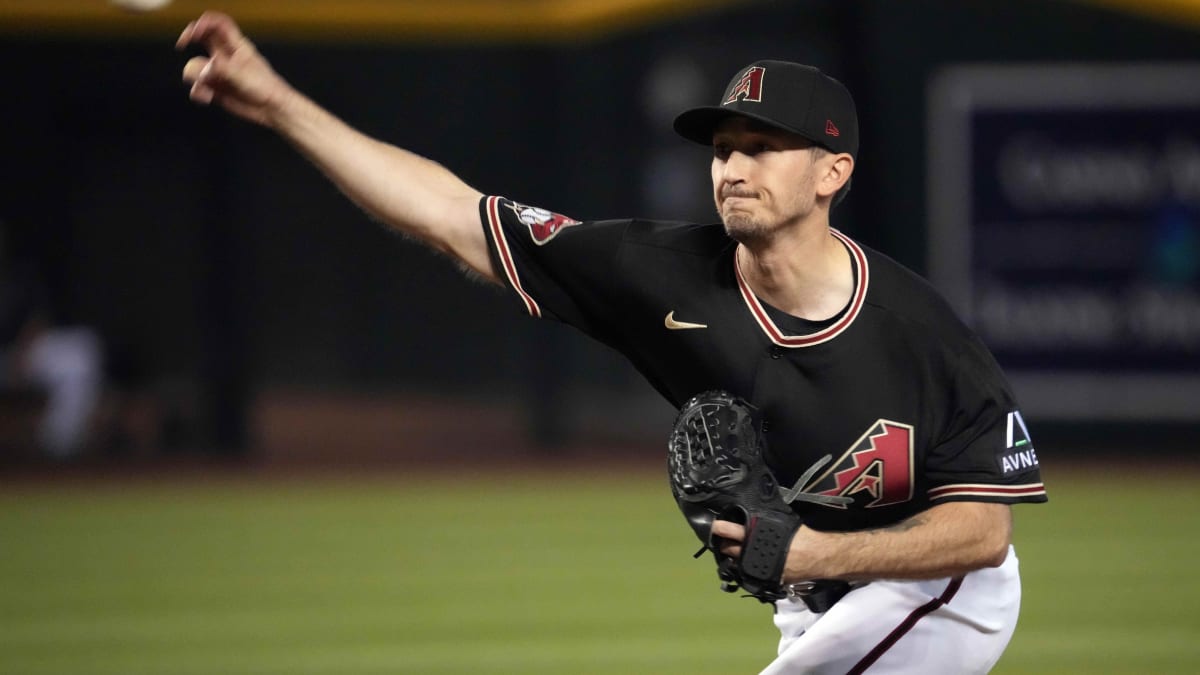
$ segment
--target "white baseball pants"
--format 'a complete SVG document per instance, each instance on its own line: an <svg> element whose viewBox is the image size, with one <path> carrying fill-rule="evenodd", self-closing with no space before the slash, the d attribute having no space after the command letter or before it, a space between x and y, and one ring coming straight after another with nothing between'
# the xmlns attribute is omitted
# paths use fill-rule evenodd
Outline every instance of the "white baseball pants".
<svg viewBox="0 0 1200 675"><path fill-rule="evenodd" d="M845 675L857 673L943 675L986 673L996 664L1014 632L1020 607L1020 584L1017 558L1011 545L1006 560L1000 567L979 569L962 577L922 581L874 581L852 590L827 612L815 615L801 601L783 600L776 603L775 622L781 633L777 659L762 671L762 675Z"/></svg>

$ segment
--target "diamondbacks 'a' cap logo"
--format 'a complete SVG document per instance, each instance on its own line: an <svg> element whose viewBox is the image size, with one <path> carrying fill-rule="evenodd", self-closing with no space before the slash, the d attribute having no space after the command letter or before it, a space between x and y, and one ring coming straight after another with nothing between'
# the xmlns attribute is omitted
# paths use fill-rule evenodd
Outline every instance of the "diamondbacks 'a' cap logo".
<svg viewBox="0 0 1200 675"><path fill-rule="evenodd" d="M765 68L761 66L753 66L746 71L731 90L729 95L722 105L733 103L739 99L750 102L761 102L763 82L765 73Z"/></svg>

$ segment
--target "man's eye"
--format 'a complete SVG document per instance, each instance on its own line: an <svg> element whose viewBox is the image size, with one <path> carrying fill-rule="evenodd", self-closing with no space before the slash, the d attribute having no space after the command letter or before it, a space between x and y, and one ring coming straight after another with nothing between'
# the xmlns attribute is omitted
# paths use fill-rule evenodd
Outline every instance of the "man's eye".
<svg viewBox="0 0 1200 675"><path fill-rule="evenodd" d="M726 159L730 154L730 149L728 145L722 144L714 144L713 148L714 156L720 159Z"/></svg>

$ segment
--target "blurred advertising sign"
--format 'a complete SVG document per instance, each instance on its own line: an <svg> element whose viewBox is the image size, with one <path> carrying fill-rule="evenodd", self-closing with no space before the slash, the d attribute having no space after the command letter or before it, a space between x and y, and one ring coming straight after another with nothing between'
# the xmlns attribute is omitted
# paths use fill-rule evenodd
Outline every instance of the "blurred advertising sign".
<svg viewBox="0 0 1200 675"><path fill-rule="evenodd" d="M987 343L1008 373L1028 415L1056 419L1200 421L1200 64L1056 65L1026 66L955 66L936 75L929 89L928 139L929 277Z"/></svg>

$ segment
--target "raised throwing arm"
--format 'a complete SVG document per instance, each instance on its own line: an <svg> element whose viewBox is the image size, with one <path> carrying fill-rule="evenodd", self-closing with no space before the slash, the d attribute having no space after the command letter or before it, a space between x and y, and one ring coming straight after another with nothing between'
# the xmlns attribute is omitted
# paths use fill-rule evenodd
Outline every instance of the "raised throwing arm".
<svg viewBox="0 0 1200 675"><path fill-rule="evenodd" d="M206 12L183 30L176 47L200 46L208 55L191 58L184 67L183 80L191 85L190 98L199 104L216 104L235 115L275 131L318 167L342 192L374 218L445 253L488 280L499 283L490 265L486 241L478 217L478 201L483 196L441 165L400 148L366 136L307 98L277 74L229 16L216 12Z"/></svg>

